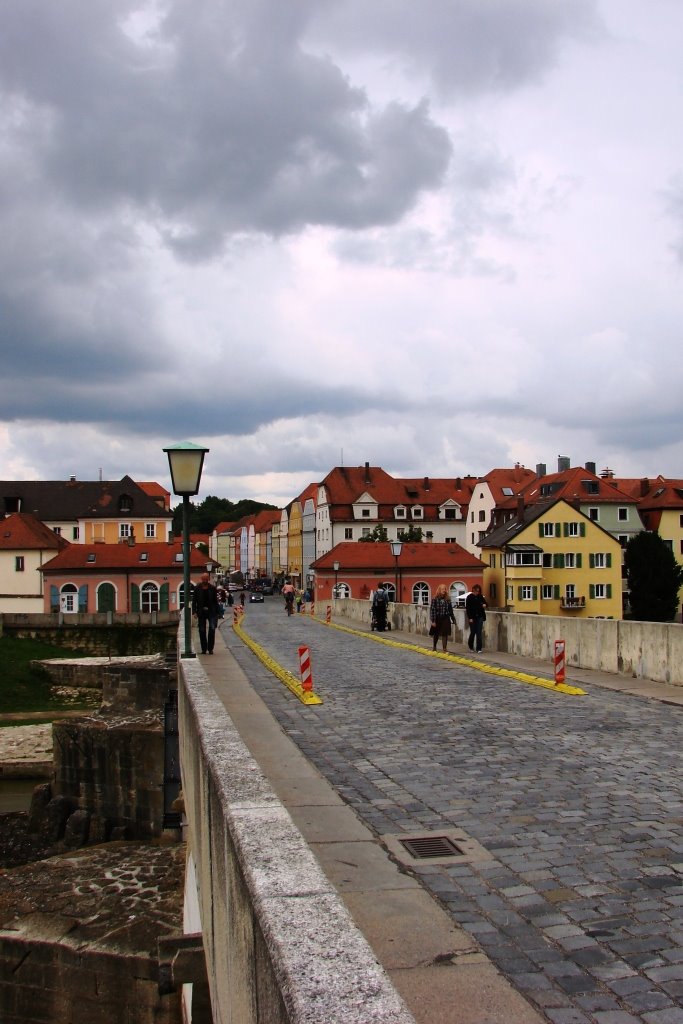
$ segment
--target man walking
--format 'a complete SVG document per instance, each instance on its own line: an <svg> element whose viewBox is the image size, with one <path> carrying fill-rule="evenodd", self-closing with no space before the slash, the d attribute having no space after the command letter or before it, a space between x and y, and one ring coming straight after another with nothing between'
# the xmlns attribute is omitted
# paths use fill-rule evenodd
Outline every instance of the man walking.
<svg viewBox="0 0 683 1024"><path fill-rule="evenodd" d="M487 602L483 596L480 584L475 584L466 599L466 615L470 628L470 632L468 640L468 647L477 653L481 652L483 645L483 624L486 618L486 612Z"/></svg>
<svg viewBox="0 0 683 1024"><path fill-rule="evenodd" d="M215 638L215 631L217 627L219 614L219 606L217 588L210 583L210 574L206 572L201 575L199 584L195 586L192 601L192 609L194 618L198 620L198 626L202 654L213 654Z"/></svg>

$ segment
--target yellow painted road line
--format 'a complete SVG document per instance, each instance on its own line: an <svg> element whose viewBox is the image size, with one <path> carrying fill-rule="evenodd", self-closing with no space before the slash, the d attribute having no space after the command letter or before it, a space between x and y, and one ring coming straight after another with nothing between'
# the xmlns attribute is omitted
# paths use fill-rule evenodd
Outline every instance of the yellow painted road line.
<svg viewBox="0 0 683 1024"><path fill-rule="evenodd" d="M233 630L237 635L272 673L283 682L292 693L303 703L307 705L315 705L322 704L322 699L313 691L305 691L296 677L277 662L255 641L245 632L243 625L244 618L240 616L240 622L233 621Z"/></svg>
<svg viewBox="0 0 683 1024"><path fill-rule="evenodd" d="M388 639L382 636L327 621L316 617L315 620L327 626L342 631L385 645L412 651L425 656L442 659L452 663L465 665L487 674L502 676L545 688L553 692L571 695L587 695L585 690L565 683L559 684L549 679L514 670L491 665L485 662L440 651L434 651L417 644L412 644Z"/></svg>

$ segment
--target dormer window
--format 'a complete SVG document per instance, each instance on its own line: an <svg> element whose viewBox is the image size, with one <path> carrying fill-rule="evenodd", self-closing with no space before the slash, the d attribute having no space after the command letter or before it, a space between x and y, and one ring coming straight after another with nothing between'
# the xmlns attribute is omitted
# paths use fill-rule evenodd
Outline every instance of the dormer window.
<svg viewBox="0 0 683 1024"><path fill-rule="evenodd" d="M96 557L95 553L90 552L92 553L88 553L87 558L87 562L90 563L95 563L96 559Z"/></svg>
<svg viewBox="0 0 683 1024"><path fill-rule="evenodd" d="M131 496L126 494L122 494L119 498L118 507L119 513L131 513L133 506L133 502Z"/></svg>
<svg viewBox="0 0 683 1024"><path fill-rule="evenodd" d="M405 506L399 506L394 509L395 518L400 519L406 519L406 510Z"/></svg>
<svg viewBox="0 0 683 1024"><path fill-rule="evenodd" d="M412 510L412 517L415 519L423 519L423 514L424 514L422 506L413 506Z"/></svg>
<svg viewBox="0 0 683 1024"><path fill-rule="evenodd" d="M148 560L148 553L146 552L141 552L140 555L140 561L143 562Z"/></svg>
<svg viewBox="0 0 683 1024"><path fill-rule="evenodd" d="M361 516L364 518L370 518L371 512L371 510L367 508L363 508L361 511Z"/></svg>

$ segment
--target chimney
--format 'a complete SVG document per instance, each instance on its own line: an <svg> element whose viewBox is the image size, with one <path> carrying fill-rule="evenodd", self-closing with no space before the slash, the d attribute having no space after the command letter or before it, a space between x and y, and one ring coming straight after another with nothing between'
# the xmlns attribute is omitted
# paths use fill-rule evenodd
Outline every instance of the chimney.
<svg viewBox="0 0 683 1024"><path fill-rule="evenodd" d="M601 475L600 473L601 478L606 479L613 479L614 475L614 471L609 468L610 467L606 467L601 470Z"/></svg>
<svg viewBox="0 0 683 1024"><path fill-rule="evenodd" d="M560 455L558 458L558 472L562 472L570 469L570 457Z"/></svg>
<svg viewBox="0 0 683 1024"><path fill-rule="evenodd" d="M461 478L456 478L455 482L455 486L458 491L462 489L462 482Z"/></svg>
<svg viewBox="0 0 683 1024"><path fill-rule="evenodd" d="M525 504L523 495L520 493L517 494L517 516L522 519L525 509Z"/></svg>
<svg viewBox="0 0 683 1024"><path fill-rule="evenodd" d="M429 491L430 488L429 479L426 475L423 482L423 487L425 491Z"/></svg>
<svg viewBox="0 0 683 1024"><path fill-rule="evenodd" d="M547 475L547 469L546 464L540 463L536 465L536 477L542 477Z"/></svg>
<svg viewBox="0 0 683 1024"><path fill-rule="evenodd" d="M70 478L70 482L74 482L76 481L76 477L75 475L71 475Z"/></svg>
<svg viewBox="0 0 683 1024"><path fill-rule="evenodd" d="M370 464L366 460L365 465L365 484L368 485L370 484Z"/></svg>
<svg viewBox="0 0 683 1024"><path fill-rule="evenodd" d="M644 497L648 494L650 487L650 483L648 478L642 478L640 482L640 496Z"/></svg>
<svg viewBox="0 0 683 1024"><path fill-rule="evenodd" d="M596 463L589 461L585 463L585 470L596 476Z"/></svg>

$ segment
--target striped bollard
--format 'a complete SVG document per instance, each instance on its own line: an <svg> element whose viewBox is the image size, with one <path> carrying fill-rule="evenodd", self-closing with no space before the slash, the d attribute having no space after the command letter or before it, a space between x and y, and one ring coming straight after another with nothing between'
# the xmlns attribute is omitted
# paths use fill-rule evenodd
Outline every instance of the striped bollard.
<svg viewBox="0 0 683 1024"><path fill-rule="evenodd" d="M239 621L239 607L235 605L233 612L233 625L237 625Z"/></svg>
<svg viewBox="0 0 683 1024"><path fill-rule="evenodd" d="M314 602L311 602L310 609L310 615L313 616L315 615L315 606Z"/></svg>
<svg viewBox="0 0 683 1024"><path fill-rule="evenodd" d="M298 650L300 667L301 682L302 690L311 692L313 688L309 648L306 646L299 646Z"/></svg>
<svg viewBox="0 0 683 1024"><path fill-rule="evenodd" d="M556 640L554 643L554 658L555 680L556 686L565 682L565 640Z"/></svg>
<svg viewBox="0 0 683 1024"><path fill-rule="evenodd" d="M331 622L331 607L329 604L326 609L326 621L329 625Z"/></svg>

